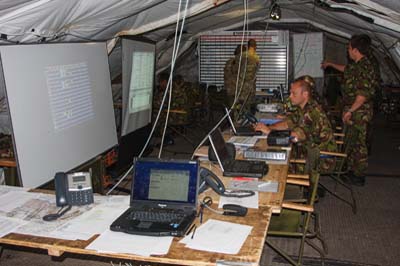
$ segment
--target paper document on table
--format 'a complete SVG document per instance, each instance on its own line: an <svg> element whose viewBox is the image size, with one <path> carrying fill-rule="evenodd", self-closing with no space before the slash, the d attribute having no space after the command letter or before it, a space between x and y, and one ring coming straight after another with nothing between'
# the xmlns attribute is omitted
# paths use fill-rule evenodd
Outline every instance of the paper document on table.
<svg viewBox="0 0 400 266"><path fill-rule="evenodd" d="M6 217L0 217L0 237L2 237L12 232L18 227L25 223L26 222L19 219L15 219Z"/></svg>
<svg viewBox="0 0 400 266"><path fill-rule="evenodd" d="M32 193L24 191L10 191L9 193L3 194L0 198L1 205L0 206L0 211L9 212L18 207L33 199L39 198L39 194L35 193Z"/></svg>
<svg viewBox="0 0 400 266"><path fill-rule="evenodd" d="M140 255L144 256L157 255L163 255L167 254L172 243L173 237L159 237L143 236L110 231L111 230L106 230L88 246L85 248L88 249L95 250L99 252L108 253L124 253Z"/></svg>
<svg viewBox="0 0 400 266"><path fill-rule="evenodd" d="M186 244L186 247L197 250L200 250L212 252L216 252L228 254L237 254L240 250L246 239L252 230L252 226L244 225L210 219L198 228L192 238L192 234L190 234L181 240L180 242Z"/></svg>
<svg viewBox="0 0 400 266"><path fill-rule="evenodd" d="M264 192L270 192L274 193L278 192L279 184L277 181L261 181L253 180L249 181L235 180L231 180L228 185L226 189L239 190L248 190Z"/></svg>
<svg viewBox="0 0 400 266"><path fill-rule="evenodd" d="M47 237L51 236L51 233L55 231L60 227L71 220L88 211L96 205L94 204L79 206L73 206L71 210L55 221L47 222L42 219L43 216L51 213L56 213L61 208L56 206L55 197L54 195L35 193L31 194L37 194L38 198L32 199L26 202L22 205L16 208L12 212L8 212L8 216L28 221L27 223L17 228L15 232L32 235ZM72 236L63 239L76 239L80 237Z"/></svg>
<svg viewBox="0 0 400 266"><path fill-rule="evenodd" d="M80 239L87 240L95 234L100 234L108 229L111 223L123 213L128 208L129 204L129 196L124 196L122 199L121 196L114 196L108 197L109 199L94 207L90 210L84 213L80 216L75 218L62 226L55 231L50 234L53 237L67 239Z"/></svg>
<svg viewBox="0 0 400 266"><path fill-rule="evenodd" d="M227 197L221 196L219 200L219 205L217 206L221 209L224 204L233 204L240 205L244 207L258 209L259 204L258 203L259 201L258 192L255 192L255 195L248 197L239 198L235 197Z"/></svg>
<svg viewBox="0 0 400 266"><path fill-rule="evenodd" d="M0 196L1 196L11 191L27 191L29 188L18 187L5 185L0 185Z"/></svg>
<svg viewBox="0 0 400 266"><path fill-rule="evenodd" d="M233 136L227 141L231 143L232 143L236 146L242 146L251 147L255 145L258 140L258 138L254 136L253 137L237 136Z"/></svg>

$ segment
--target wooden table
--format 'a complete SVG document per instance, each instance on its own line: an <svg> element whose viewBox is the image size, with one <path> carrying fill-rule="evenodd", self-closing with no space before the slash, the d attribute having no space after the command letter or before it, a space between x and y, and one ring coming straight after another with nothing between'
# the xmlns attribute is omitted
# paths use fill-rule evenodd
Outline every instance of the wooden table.
<svg viewBox="0 0 400 266"><path fill-rule="evenodd" d="M259 206L267 206L271 207L273 213L280 213L281 211L285 188L286 186L286 180L288 172L288 163L284 164L275 164L271 163L269 166L269 170L267 174L261 179L258 181L274 181L278 182L278 192L274 193L268 192L259 192ZM232 179L231 177L224 177L220 168L217 164L212 163L208 161L201 161L201 166L206 168L210 170L218 176L224 184L226 187ZM220 196L215 192L209 189L203 193L199 196L201 200L205 196L210 196L213 200L213 202L219 202ZM208 157L208 146L203 146L197 152L196 150L195 156L200 157ZM261 149L267 149L268 147L265 139L260 139L255 146ZM238 159L242 159L244 158L240 155L235 158ZM288 159L290 155L290 150L287 155ZM225 135L224 136L226 138L230 138ZM278 149L281 147L273 147Z"/></svg>
<svg viewBox="0 0 400 266"><path fill-rule="evenodd" d="M60 256L65 252L76 254L88 255L92 255L117 259L121 259L181 265L194 265L198 266L205 265L209 266L214 265L219 261L246 262L250 265L260 265L260 261L271 215L271 208L262 205L259 209L249 209L248 214L244 217L225 216L214 213L206 209L204 210L203 223L209 219L213 219L253 226L250 234L247 238L239 253L234 255L201 251L186 248L184 244L179 243L180 239L175 237L173 241L168 254L161 256L154 256L146 257L132 254L112 253L98 253L93 250L87 250L84 248L99 236L97 234L87 241L79 240L74 241L26 235L12 233L0 239L0 244L5 244L23 247L43 249L47 251L50 256ZM196 223L199 224L199 219L196 219ZM213 208L217 208L214 204Z"/></svg>

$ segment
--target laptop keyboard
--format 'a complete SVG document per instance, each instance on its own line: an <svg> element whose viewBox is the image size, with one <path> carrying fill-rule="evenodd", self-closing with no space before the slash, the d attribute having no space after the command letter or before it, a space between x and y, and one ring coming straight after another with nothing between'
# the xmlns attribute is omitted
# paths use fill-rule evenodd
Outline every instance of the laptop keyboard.
<svg viewBox="0 0 400 266"><path fill-rule="evenodd" d="M243 156L247 159L257 159L266 160L281 161L285 161L286 159L286 151L263 151L245 150Z"/></svg>
<svg viewBox="0 0 400 266"><path fill-rule="evenodd" d="M130 213L128 217L128 219L132 220L136 220L146 222L175 222L179 221L184 218L184 212L182 211L171 210L155 209L151 209L153 210L135 210Z"/></svg>
<svg viewBox="0 0 400 266"><path fill-rule="evenodd" d="M241 172L245 173L250 171L261 170L266 167L266 166L264 162L256 161L234 160L234 161L230 161L228 167L230 171Z"/></svg>

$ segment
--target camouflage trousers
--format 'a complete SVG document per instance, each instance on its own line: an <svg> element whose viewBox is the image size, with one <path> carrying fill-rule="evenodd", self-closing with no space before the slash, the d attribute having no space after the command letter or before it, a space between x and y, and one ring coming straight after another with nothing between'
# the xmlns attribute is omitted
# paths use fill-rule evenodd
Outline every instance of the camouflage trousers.
<svg viewBox="0 0 400 266"><path fill-rule="evenodd" d="M347 132L351 132L354 136L350 141L349 145L350 145L349 149L347 162L348 168L351 171L357 176L365 176L366 171L368 166L368 159L367 136L367 130L368 122L360 120L359 121L353 120L353 125L349 126Z"/></svg>

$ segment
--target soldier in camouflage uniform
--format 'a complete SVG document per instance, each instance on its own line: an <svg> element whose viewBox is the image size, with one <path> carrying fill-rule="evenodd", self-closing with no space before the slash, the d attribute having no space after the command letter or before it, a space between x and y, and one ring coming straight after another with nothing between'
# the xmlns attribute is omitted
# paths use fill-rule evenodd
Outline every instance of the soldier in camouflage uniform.
<svg viewBox="0 0 400 266"><path fill-rule="evenodd" d="M172 95L168 124L173 125L181 125L187 122L189 113L188 100L188 83L186 83L180 75L173 78ZM153 107L153 122L155 119L157 114L160 107L167 84L169 76L163 73L159 77L159 87L157 92L154 98ZM164 103L163 110L160 115L157 132L161 136L163 131L166 117L166 112L168 105L168 94Z"/></svg>
<svg viewBox="0 0 400 266"><path fill-rule="evenodd" d="M335 142L332 128L330 122L321 106L311 97L312 93L310 83L306 81L306 77L300 77L291 84L291 91L290 98L292 105L297 106L293 110L293 112L288 115L284 121L275 124L268 127L262 123L258 123L255 129L267 134L272 130L283 130L290 129L294 142L299 142L304 148L303 154L310 150L330 151L335 152L338 149ZM321 172L328 172L334 167L335 161L333 158L325 158L320 161L319 167Z"/></svg>
<svg viewBox="0 0 400 266"><path fill-rule="evenodd" d="M361 186L365 184L365 174L368 165L367 132L367 127L372 118L373 112L373 100L378 81L376 71L373 65L367 56L369 50L370 40L368 36L362 35L355 35L350 40L348 47L349 57L354 61L345 66L336 64L329 62L324 62L321 66L326 67L330 66L336 69L344 72L343 99L343 106L344 104L342 119L345 124L349 127L350 132L354 133L358 136L354 143L350 143L351 147L347 161L350 172L349 177L353 184Z"/></svg>
<svg viewBox="0 0 400 266"><path fill-rule="evenodd" d="M258 69L260 65L260 61L259 57L256 52L256 43L254 39L250 39L248 42L248 51L247 51L241 55L241 61L240 58L240 54L236 55L235 62L232 67L232 73L235 73L234 77L237 77L237 73L239 73L238 92L239 94L236 108L238 115L243 112L247 112L251 110L251 106L254 104L256 87L256 74Z"/></svg>
<svg viewBox="0 0 400 266"><path fill-rule="evenodd" d="M224 87L226 91L228 98L228 102L229 106L232 106L235 96L236 87L237 75L237 71L235 74L234 69L234 68L236 57L236 56L240 55L241 51L243 54L246 50L246 46L238 45L235 50L234 55L234 57L230 58L226 63L224 69Z"/></svg>

